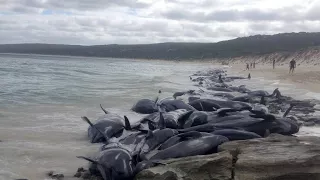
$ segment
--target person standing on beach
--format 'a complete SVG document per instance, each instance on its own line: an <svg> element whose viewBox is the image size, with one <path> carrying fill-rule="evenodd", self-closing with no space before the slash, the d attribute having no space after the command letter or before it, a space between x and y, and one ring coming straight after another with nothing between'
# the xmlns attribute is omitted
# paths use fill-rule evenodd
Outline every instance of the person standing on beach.
<svg viewBox="0 0 320 180"><path fill-rule="evenodd" d="M249 64L247 62L246 66L246 70L249 70Z"/></svg>
<svg viewBox="0 0 320 180"><path fill-rule="evenodd" d="M292 74L293 73L295 68L296 68L296 61L293 59L292 59L289 64L290 64L289 75L291 71Z"/></svg>
<svg viewBox="0 0 320 180"><path fill-rule="evenodd" d="M273 61L273 69L275 69L275 58Z"/></svg>

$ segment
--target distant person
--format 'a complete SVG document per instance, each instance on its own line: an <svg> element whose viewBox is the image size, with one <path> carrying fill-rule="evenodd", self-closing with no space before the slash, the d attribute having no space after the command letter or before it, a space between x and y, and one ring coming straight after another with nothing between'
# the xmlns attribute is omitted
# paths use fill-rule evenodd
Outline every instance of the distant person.
<svg viewBox="0 0 320 180"><path fill-rule="evenodd" d="M249 64L247 62L246 66L246 70L249 70Z"/></svg>
<svg viewBox="0 0 320 180"><path fill-rule="evenodd" d="M253 67L254 68L255 68L255 64L256 64L254 60Z"/></svg>
<svg viewBox="0 0 320 180"><path fill-rule="evenodd" d="M273 61L273 69L275 69L275 58Z"/></svg>
<svg viewBox="0 0 320 180"><path fill-rule="evenodd" d="M251 74L249 73L248 75L248 79L251 79Z"/></svg>
<svg viewBox="0 0 320 180"><path fill-rule="evenodd" d="M293 59L292 59L289 64L290 64L290 66L289 73L293 73L295 68L296 68L296 61Z"/></svg>

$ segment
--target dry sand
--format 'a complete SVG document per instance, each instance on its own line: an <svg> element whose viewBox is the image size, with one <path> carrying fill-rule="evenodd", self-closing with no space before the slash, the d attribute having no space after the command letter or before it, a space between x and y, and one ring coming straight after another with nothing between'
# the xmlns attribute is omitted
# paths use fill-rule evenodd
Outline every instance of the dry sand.
<svg viewBox="0 0 320 180"><path fill-rule="evenodd" d="M280 83L286 83L293 84L298 87L316 93L320 93L320 67L306 64L297 66L293 74L289 74L289 65L285 64L281 66L279 65L273 69L272 64L256 64L255 69L245 70L245 63L234 62L229 64L232 71L239 73L246 76L250 73L252 77L263 77L267 79L274 80L280 80Z"/></svg>

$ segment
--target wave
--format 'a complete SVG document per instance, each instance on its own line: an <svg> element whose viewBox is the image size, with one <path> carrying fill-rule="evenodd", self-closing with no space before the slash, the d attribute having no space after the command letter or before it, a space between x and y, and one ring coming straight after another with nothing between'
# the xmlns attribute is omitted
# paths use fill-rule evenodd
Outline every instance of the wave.
<svg viewBox="0 0 320 180"><path fill-rule="evenodd" d="M72 71L76 72L89 75L102 75L102 74L88 71L82 70L74 70Z"/></svg>

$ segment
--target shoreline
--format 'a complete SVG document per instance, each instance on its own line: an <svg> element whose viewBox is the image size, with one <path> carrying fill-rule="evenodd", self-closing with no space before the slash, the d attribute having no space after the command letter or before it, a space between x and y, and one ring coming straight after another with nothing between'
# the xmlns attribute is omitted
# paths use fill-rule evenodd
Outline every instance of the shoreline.
<svg viewBox="0 0 320 180"><path fill-rule="evenodd" d="M18 125L12 129L6 127L2 127L4 136L3 149L7 152L5 161L8 160L8 165L4 170L8 169L4 176L22 175L26 176L30 179L38 179L34 177L45 178L44 171L53 170L69 175L64 179L73 179L72 174L76 168L74 164L79 164L84 162L73 157L74 154L81 154L86 155L87 152L92 152L99 148L87 142L86 135L87 125L79 122L79 117L83 115L91 117L101 114L97 103L90 107L90 103L86 107L70 105L69 109L63 107L65 104L47 108L47 106L39 109L31 116L24 115L22 124L15 119L12 122ZM172 88L167 85L162 85L168 81L177 82L170 78L182 75L178 73L171 76L162 76L166 79L160 81L160 85L156 85L152 82L148 81L149 85L153 85L154 89L165 86L170 90L175 89L180 90L174 86ZM183 63L187 61L167 61L171 63L167 66L173 71L177 71L176 64L179 67L184 67ZM23 162L22 167L13 164L17 164L15 157L32 159L29 161ZM206 61L205 69L212 69L214 64L210 61ZM192 74L185 74L184 69L182 78L187 81L193 86L188 76ZM194 63L188 63L186 67L195 65L204 64L205 62L194 61ZM21 145L26 146L27 150L20 151ZM42 145L42 153L38 153L38 146ZM126 110L120 109L114 113L117 113L126 112ZM38 117L40 121L36 121L25 124L30 120L36 120ZM160 63L152 60L153 63L162 65L166 62ZM183 83L183 91L189 88L184 85L187 83ZM16 114L23 114L20 112L25 112L20 109ZM66 154L66 149L62 146L68 146ZM131 98L138 99L137 95ZM105 101L104 105L110 103ZM142 94L142 92L137 91L137 93ZM106 100L102 98L98 101ZM69 130L74 130L71 134ZM128 99L123 100L127 103ZM65 163L69 161L73 161L70 163ZM167 91L166 94L172 93ZM107 97L104 93L102 96ZM129 115L133 115L129 113L125 115ZM137 118L133 116L133 119ZM40 117L36 116L43 115ZM36 124L33 123L40 122ZM149 62L144 60L142 61Z"/></svg>
<svg viewBox="0 0 320 180"><path fill-rule="evenodd" d="M245 70L245 63L234 62L227 65L232 73L234 73L247 77L250 72L251 78L261 78L267 80L272 80L277 81L278 85L286 84L290 84L300 89L304 89L310 92L315 93L319 93L319 99L320 97L320 68L310 65L301 65L296 68L293 74L289 74L289 68L286 64L281 66L276 66L274 70L272 67L272 64L256 64L256 68ZM223 65L216 63L214 64L217 65L223 66Z"/></svg>
<svg viewBox="0 0 320 180"><path fill-rule="evenodd" d="M219 179L223 180L236 179L244 179L248 180L263 179L293 179L291 178L301 179L308 177L313 180L319 179L319 175L317 153L320 147L318 144L319 140L319 132L317 135L309 134L310 130L306 132L300 130L301 128L308 129L308 127L303 125L299 127L297 132L295 132L295 121L294 117L300 113L309 114L304 111L299 109L291 110L295 113L283 117L281 113L275 113L270 111L269 113L274 116L285 124L290 121L293 123L284 126L290 128L281 132L277 132L255 139L238 140L225 142L219 145L216 153L201 155L184 156L176 158L172 158L161 160L162 165L156 165L146 168L134 177L138 180L153 179L177 179L177 177L192 179ZM229 85L225 87L216 86L222 82L216 81L221 78L221 74L227 73L226 77L230 76L232 68L224 72L217 69L224 69L219 67L209 72L200 72L196 75L192 75L194 82L199 82L199 85L207 91L202 91L203 95L195 96L201 99L206 98L204 93L218 93L221 91L227 95L238 90L228 91L222 91L223 88L227 89L232 86L236 88L239 84L235 80L221 79ZM280 106L298 101L295 96L288 95L280 90L282 95L279 99L276 97L279 101L270 101L264 106L268 109L272 109L271 106L274 102ZM249 82L251 80L239 78L240 83ZM262 91L266 90L261 87L257 89L248 88L253 91L255 90ZM270 127L267 124L259 124L260 128ZM318 126L313 126L315 134L319 130ZM247 101L249 104L260 103ZM304 108L309 105L299 105ZM232 100L230 101L237 102L242 101ZM273 96L267 96L269 99ZM264 121L269 123L271 121Z"/></svg>

